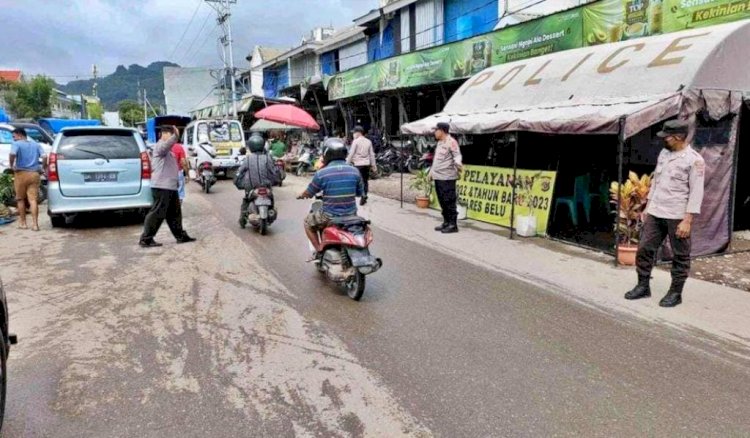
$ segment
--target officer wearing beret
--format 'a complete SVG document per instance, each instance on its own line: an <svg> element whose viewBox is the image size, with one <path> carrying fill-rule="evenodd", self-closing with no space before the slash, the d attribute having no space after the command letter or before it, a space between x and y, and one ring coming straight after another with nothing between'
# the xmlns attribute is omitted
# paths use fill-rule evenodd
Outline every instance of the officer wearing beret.
<svg viewBox="0 0 750 438"><path fill-rule="evenodd" d="M657 252L664 241L668 236L673 252L673 259L671 272L672 282L668 293L658 304L663 307L673 307L682 303L682 291L688 276L690 267L691 229L694 216L700 214L704 191L705 162L699 153L694 150L686 141L690 126L686 121L673 120L665 122L662 129L657 135L664 140L664 148L659 155L648 198L636 261L638 280L637 286L625 295L625 299L632 300L649 297L651 292L649 283Z"/></svg>

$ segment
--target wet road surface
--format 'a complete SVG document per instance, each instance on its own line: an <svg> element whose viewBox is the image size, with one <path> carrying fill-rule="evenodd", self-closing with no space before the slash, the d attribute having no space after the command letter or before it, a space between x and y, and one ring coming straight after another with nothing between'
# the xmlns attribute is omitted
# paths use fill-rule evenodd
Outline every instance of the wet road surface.
<svg viewBox="0 0 750 438"><path fill-rule="evenodd" d="M383 270L369 277L363 301L356 303L305 264L307 245L300 225L310 201L294 201L296 188L275 189L280 214L266 237L237 226L240 195L229 182L219 182L211 194L190 193L185 210L186 229L201 239L194 245L175 245L165 229L158 238L166 247L149 251L136 247L139 226L96 217L75 227L32 234L4 228L0 240L18 248L19 256L2 255L2 270L11 307L13 328L22 342L11 351L5 436L441 436L452 437L517 436L740 436L750 434L749 362L723 351L724 345L702 341L700 332L688 337L653 324L598 310L395 236L375 227L374 253L385 260Z"/></svg>

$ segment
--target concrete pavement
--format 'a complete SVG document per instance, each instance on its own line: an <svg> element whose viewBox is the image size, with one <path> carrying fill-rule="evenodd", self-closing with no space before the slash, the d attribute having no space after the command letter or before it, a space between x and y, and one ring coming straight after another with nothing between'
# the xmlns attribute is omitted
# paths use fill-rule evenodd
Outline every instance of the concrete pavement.
<svg viewBox="0 0 750 438"><path fill-rule="evenodd" d="M543 265L549 264L553 273L581 260L497 237L489 226L470 224L456 236L434 233L434 212L398 209L398 204L373 197L362 213L374 219L375 253L386 261L383 270L369 277L364 299L355 303L304 263L308 251L300 224L310 202L293 200L305 181L290 178L276 193L281 215L266 237L236 226L240 195L228 182L220 182L209 196L191 191L185 209L186 228L200 240L192 245L175 245L165 226L157 238L165 248L143 251L136 244L141 226L98 216L71 229L19 233L11 227L0 228L0 241L18 250L2 254L0 269L10 298L12 328L21 339L11 353L5 436L232 436L642 436L742 436L750 433L750 365L741 354L743 347L717 332L716 336L652 316L647 312L618 307L620 293L593 271L576 280L592 292L610 296L611 308L544 278ZM591 269L602 270L608 267L592 262ZM619 276L633 275L611 268Z"/></svg>

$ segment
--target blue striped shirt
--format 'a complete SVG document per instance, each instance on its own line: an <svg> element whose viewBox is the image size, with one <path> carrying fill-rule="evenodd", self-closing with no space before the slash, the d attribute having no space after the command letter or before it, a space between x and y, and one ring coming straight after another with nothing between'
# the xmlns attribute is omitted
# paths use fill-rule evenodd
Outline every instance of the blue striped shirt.
<svg viewBox="0 0 750 438"><path fill-rule="evenodd" d="M357 215L356 196L362 196L364 189L363 182L359 170L342 160L333 161L317 172L306 190L307 194L311 197L318 193L322 192L323 212L329 216L336 217Z"/></svg>

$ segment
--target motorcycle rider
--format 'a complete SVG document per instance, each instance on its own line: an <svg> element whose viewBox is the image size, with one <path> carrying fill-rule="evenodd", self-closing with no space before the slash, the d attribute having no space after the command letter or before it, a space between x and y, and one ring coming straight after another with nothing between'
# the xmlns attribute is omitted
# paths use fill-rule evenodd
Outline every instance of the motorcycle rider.
<svg viewBox="0 0 750 438"><path fill-rule="evenodd" d="M313 179L305 191L299 195L298 199L312 198L317 194L322 192L323 209L310 212L304 222L305 232L316 251L320 252L320 241L318 233L331 224L331 218L338 217L355 216L357 212L356 197L362 196L364 189L362 178L358 169L346 163L347 151L345 144L341 139L330 138L324 142L323 153L324 167L315 173Z"/></svg>
<svg viewBox="0 0 750 438"><path fill-rule="evenodd" d="M196 154L195 177L195 181L200 182L201 178L201 164L206 162L213 163L213 160L216 156L216 151L214 147L209 143L199 143L194 149Z"/></svg>
<svg viewBox="0 0 750 438"><path fill-rule="evenodd" d="M273 203L274 198L271 189L272 186L280 182L280 175L273 159L266 153L265 146L265 141L260 133L254 132L246 142L247 148L251 153L244 158L241 164L236 177L236 187L246 190L243 198L239 223L242 228L246 227L248 220L248 213L253 214L258 213L253 202L255 198L255 189L262 187L268 188L269 193L269 197Z"/></svg>

